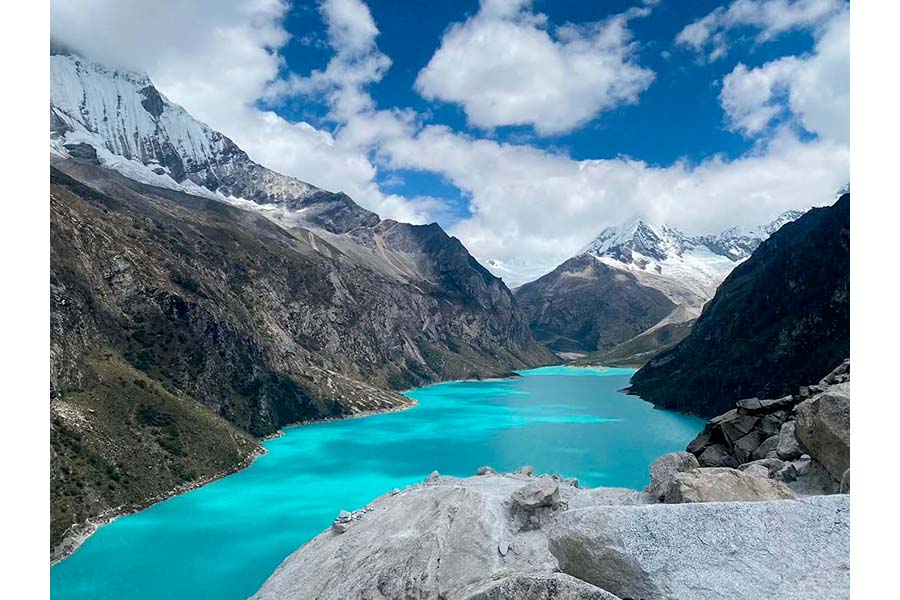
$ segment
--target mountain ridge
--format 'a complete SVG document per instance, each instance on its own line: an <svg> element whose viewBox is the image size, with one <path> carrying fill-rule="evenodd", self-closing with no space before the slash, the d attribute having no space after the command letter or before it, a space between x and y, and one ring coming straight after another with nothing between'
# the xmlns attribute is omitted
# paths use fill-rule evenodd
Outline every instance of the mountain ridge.
<svg viewBox="0 0 900 600"><path fill-rule="evenodd" d="M503 376L514 370L556 362L555 357L534 341L511 292L438 225L414 225L381 219L343 194L328 192L260 166L222 134L205 126L157 92L145 76L109 69L70 53L51 53L50 178L51 238L51 550L70 551L86 521L141 508L171 492L240 467L259 452L259 439L293 423L403 408L411 404L399 391L442 380Z"/></svg>
<svg viewBox="0 0 900 600"><path fill-rule="evenodd" d="M844 194L833 206L813 209L776 232L727 277L697 320L690 334L679 344L654 356L632 379L631 391L660 406L710 416L729 410L738 399L756 396L774 398L787 393L806 382L820 379L849 356L850 194Z"/></svg>
<svg viewBox="0 0 900 600"><path fill-rule="evenodd" d="M557 352L601 352L597 359L615 357L628 363L649 358L653 350L653 340L662 347L680 339L727 274L750 255L769 234L800 215L801 211L786 211L767 224L756 227L731 227L716 235L689 236L672 227L652 224L641 218L634 218L619 227L607 227L577 254L546 275L515 289L514 293L525 311L535 337ZM634 341L640 353L628 357L612 351L618 344ZM647 337L654 327L669 325L667 334ZM663 295L664 303L647 290Z"/></svg>

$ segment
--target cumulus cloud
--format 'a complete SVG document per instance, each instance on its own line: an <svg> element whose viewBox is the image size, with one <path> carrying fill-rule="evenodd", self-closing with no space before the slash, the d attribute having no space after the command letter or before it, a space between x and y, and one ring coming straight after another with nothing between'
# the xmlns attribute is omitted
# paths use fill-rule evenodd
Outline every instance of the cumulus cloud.
<svg viewBox="0 0 900 600"><path fill-rule="evenodd" d="M850 31L849 12L845 11L834 17L823 30L811 55L783 57L753 69L739 63L724 79L720 99L730 128L749 136L757 135L768 130L772 121L793 120L806 131L828 139L849 143L850 107L849 87L850 69L849 61L850 45Z"/></svg>
<svg viewBox="0 0 900 600"><path fill-rule="evenodd" d="M429 126L412 138L397 138L383 146L394 166L438 172L471 195L471 216L450 228L478 258L519 263L524 256L532 263L552 268L592 239L604 226L618 224L636 215L682 228L691 233L712 233L734 224L763 224L785 210L829 203L835 190L849 179L849 150L844 144L822 141L804 143L786 129L755 152L733 161L715 157L698 164L680 162L667 167L656 167L634 159L578 160L532 147L474 139L440 126ZM513 277L507 282L517 284L523 282Z"/></svg>
<svg viewBox="0 0 900 600"><path fill-rule="evenodd" d="M675 41L677 45L688 47L714 61L724 56L727 52L729 44L729 36L735 29L748 28L756 30L755 40L759 43L766 42L790 30L815 28L823 23L846 6L845 0L735 0L727 7L719 7L700 19L684 27L677 35Z"/></svg>
<svg viewBox="0 0 900 600"><path fill-rule="evenodd" d="M482 0L479 11L465 22L453 25L444 36L440 46L416 80L416 87L424 97L461 104L471 124L485 128L509 125L532 125L540 135L564 133L590 120L601 112L623 104L635 103L654 78L653 72L638 65L633 57L635 46L627 25L629 19L648 14L649 8L640 7L598 23L564 25L552 30L545 15L533 12L530 0Z"/></svg>

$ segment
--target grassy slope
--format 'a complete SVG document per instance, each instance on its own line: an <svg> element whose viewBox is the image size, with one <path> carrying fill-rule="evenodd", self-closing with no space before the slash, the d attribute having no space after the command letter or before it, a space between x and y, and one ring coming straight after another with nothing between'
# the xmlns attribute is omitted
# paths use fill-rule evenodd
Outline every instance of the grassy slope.
<svg viewBox="0 0 900 600"><path fill-rule="evenodd" d="M175 489L231 471L247 462L260 448L256 440L219 417L190 397L167 389L130 365L115 353L100 350L85 359L89 374L82 389L65 393L51 401L51 450L55 457L51 471L51 548L61 541L70 527L106 511L128 512L150 504L150 499Z"/></svg>

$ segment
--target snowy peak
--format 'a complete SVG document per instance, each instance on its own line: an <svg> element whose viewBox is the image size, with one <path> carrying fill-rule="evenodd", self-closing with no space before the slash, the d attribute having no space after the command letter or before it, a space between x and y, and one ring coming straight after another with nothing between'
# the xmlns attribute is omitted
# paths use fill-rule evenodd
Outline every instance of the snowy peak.
<svg viewBox="0 0 900 600"><path fill-rule="evenodd" d="M590 243L580 250L578 254L590 254L609 257L624 263L632 263L639 256L659 262L674 257L679 257L702 246L715 254L737 261L745 259L766 239L785 224L799 218L804 212L792 210L783 213L771 222L761 226L747 227L730 227L718 234L711 235L689 236L674 227L652 224L640 218L633 219L621 226L607 227Z"/></svg>
<svg viewBox="0 0 900 600"><path fill-rule="evenodd" d="M688 238L676 229L665 226L656 226L638 218L631 221L620 227L606 227L601 234L579 252L612 257L622 262L629 263L634 261L637 255L656 260L664 260L671 255L681 255L689 244Z"/></svg>
<svg viewBox="0 0 900 600"><path fill-rule="evenodd" d="M700 236L698 240L714 252L727 257L735 261L740 261L749 257L763 241L784 225L795 220L804 214L803 211L791 210L784 212L772 221L764 225L752 227L733 227L726 229L718 235Z"/></svg>
<svg viewBox="0 0 900 600"><path fill-rule="evenodd" d="M689 236L673 227L652 224L642 219L633 219L620 227L608 227L578 254L591 256L605 265L632 273L642 284L660 290L676 304L687 308L692 316L696 316L704 303L712 297L717 287L736 265L748 257L766 238L783 225L798 218L803 212L787 211L768 224L754 227L732 227L713 235Z"/></svg>
<svg viewBox="0 0 900 600"><path fill-rule="evenodd" d="M378 215L355 204L346 195L327 192L298 179L279 174L256 163L229 138L196 119L183 108L161 95L147 75L109 68L57 47L51 47L50 152L61 157L93 161L140 182L239 204L245 208L276 207L292 213L301 223L339 233L361 226L377 224Z"/></svg>

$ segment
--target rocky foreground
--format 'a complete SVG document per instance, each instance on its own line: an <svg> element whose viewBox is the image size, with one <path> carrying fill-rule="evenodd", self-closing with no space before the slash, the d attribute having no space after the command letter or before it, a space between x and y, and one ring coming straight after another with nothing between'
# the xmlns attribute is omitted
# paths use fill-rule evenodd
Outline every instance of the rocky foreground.
<svg viewBox="0 0 900 600"><path fill-rule="evenodd" d="M840 599L849 597L849 494L849 442L849 364L848 360L816 385L784 398L742 400L734 410L713 419L686 451L663 455L650 466L650 484L643 492L620 488L580 489L577 480L551 476L535 477L530 466L504 475L482 466L475 477L460 479L431 474L424 483L388 493L355 513L342 511L331 527L289 556L256 594L254 600L315 598L321 600L356 598L375 599L507 600L528 599L682 599L687 600Z"/></svg>

